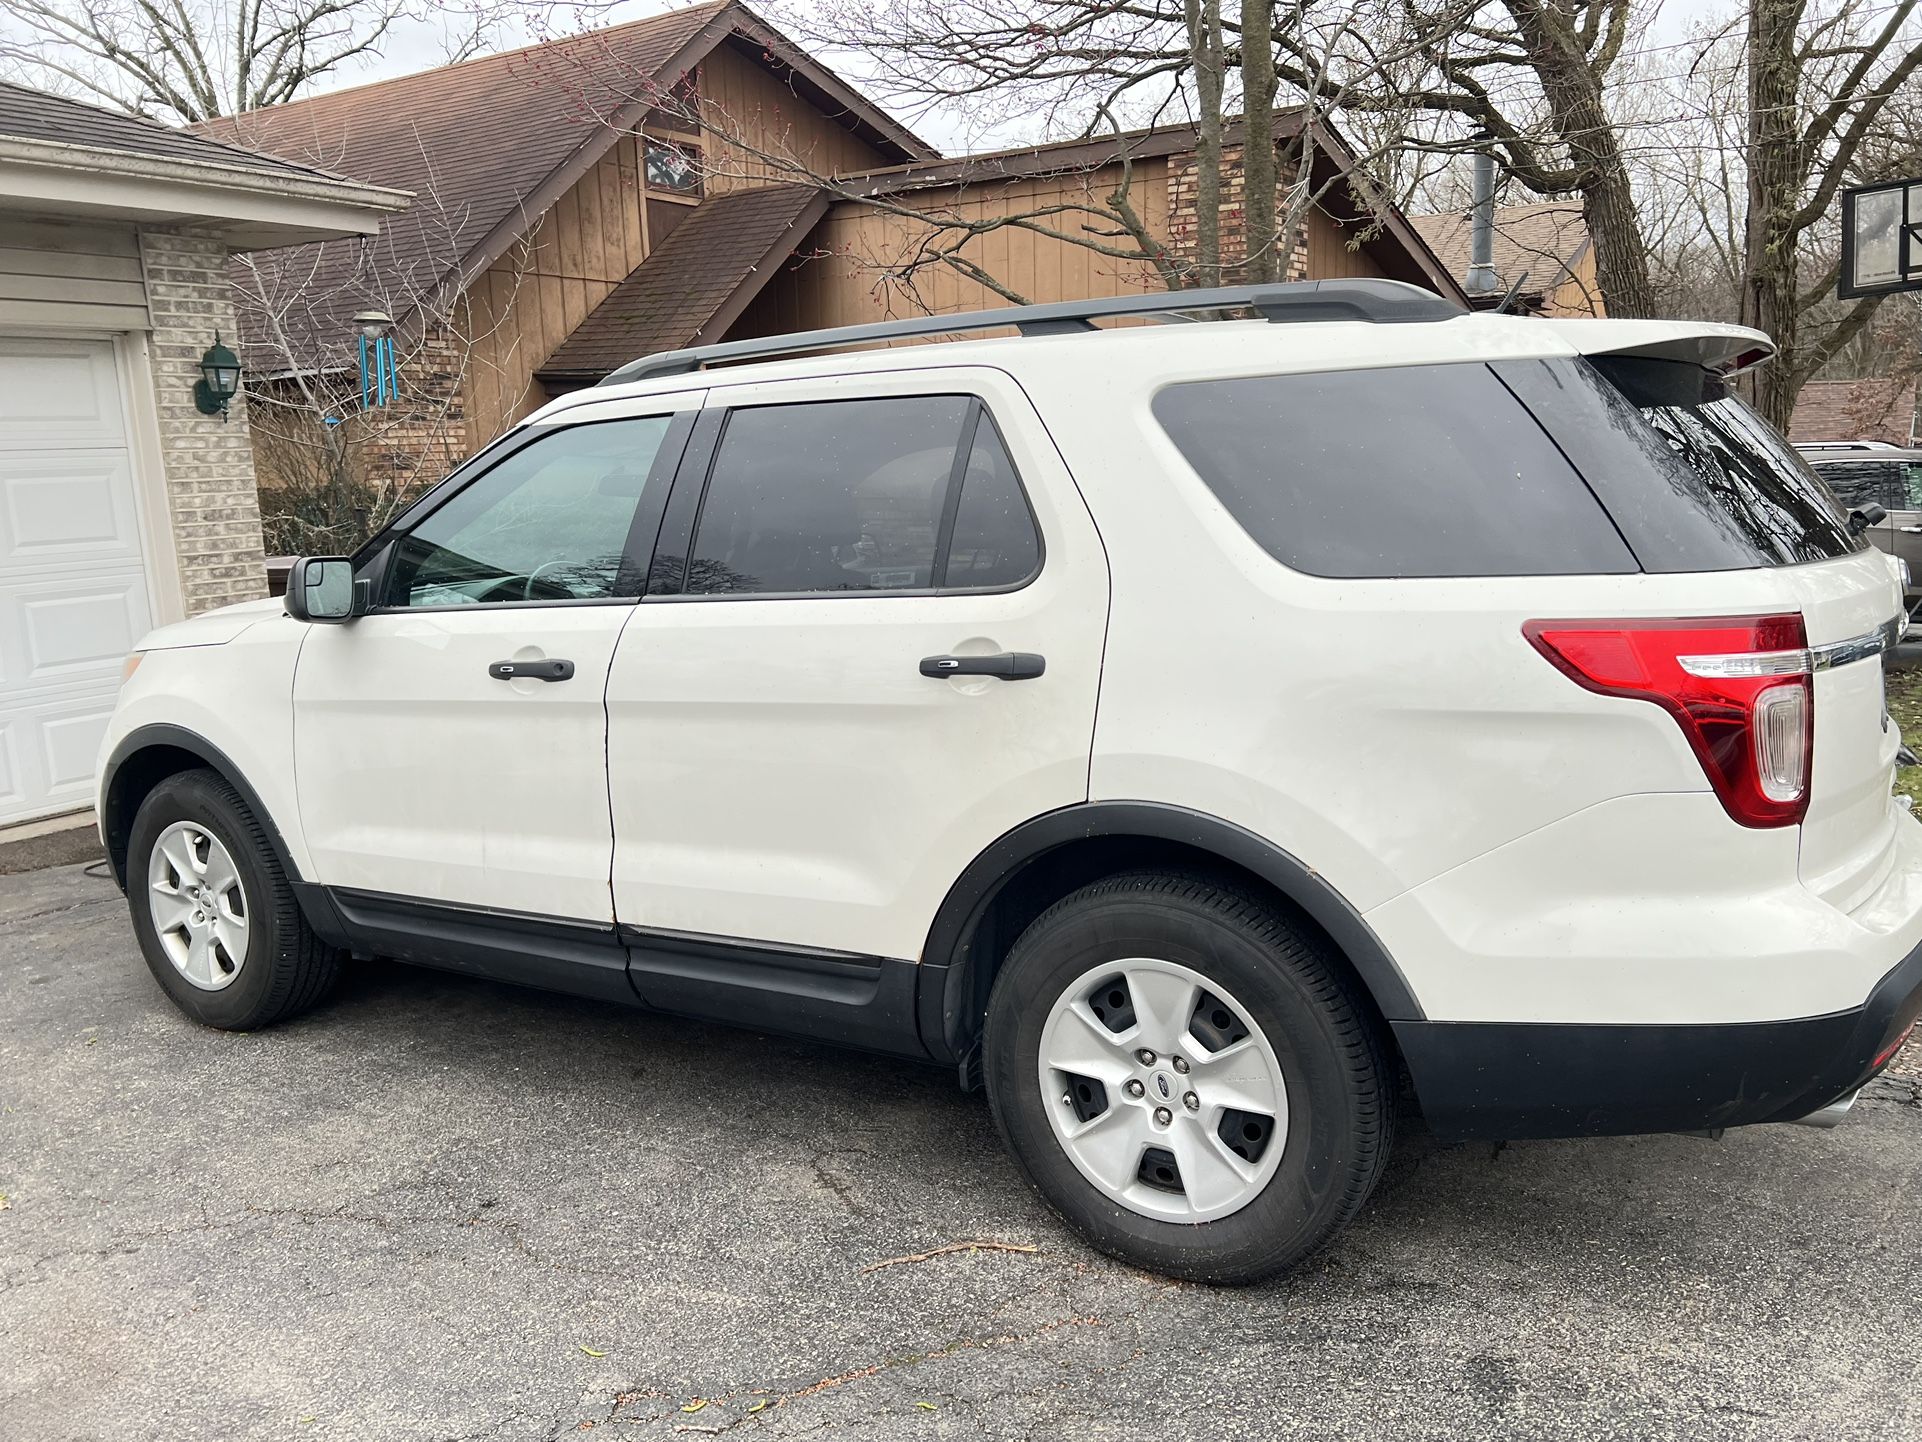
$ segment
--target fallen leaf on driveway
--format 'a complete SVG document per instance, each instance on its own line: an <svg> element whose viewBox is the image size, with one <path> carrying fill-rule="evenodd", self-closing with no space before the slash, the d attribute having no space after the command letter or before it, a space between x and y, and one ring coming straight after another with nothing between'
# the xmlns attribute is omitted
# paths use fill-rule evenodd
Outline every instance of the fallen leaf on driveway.
<svg viewBox="0 0 1922 1442"><path fill-rule="evenodd" d="M918 1400L915 1404L917 1408L931 1411L938 1410L935 1404L924 1400Z"/></svg>
<svg viewBox="0 0 1922 1442"><path fill-rule="evenodd" d="M680 1408L683 1413L690 1414L697 1413L709 1405L707 1400L697 1398Z"/></svg>
<svg viewBox="0 0 1922 1442"><path fill-rule="evenodd" d="M577 1344L579 1350L588 1356L594 1358L602 1358L608 1354L603 1350L598 1350L590 1347L585 1344Z"/></svg>

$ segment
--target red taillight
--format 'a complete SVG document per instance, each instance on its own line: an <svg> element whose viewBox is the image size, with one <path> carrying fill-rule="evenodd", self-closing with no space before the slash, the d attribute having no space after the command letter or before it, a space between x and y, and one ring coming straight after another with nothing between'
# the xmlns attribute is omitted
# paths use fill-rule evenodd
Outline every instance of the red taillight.
<svg viewBox="0 0 1922 1442"><path fill-rule="evenodd" d="M1808 806L1813 724L1812 666L1801 615L1673 620L1531 621L1523 627L1527 639L1551 662L1583 687L1602 694L1649 700L1664 707L1678 721L1729 816L1748 827L1769 827L1799 824Z"/></svg>
<svg viewBox="0 0 1922 1442"><path fill-rule="evenodd" d="M1893 1058L1915 1032L1917 1024L1913 1022L1872 1059L1870 1066L1871 1071L1876 1071Z"/></svg>

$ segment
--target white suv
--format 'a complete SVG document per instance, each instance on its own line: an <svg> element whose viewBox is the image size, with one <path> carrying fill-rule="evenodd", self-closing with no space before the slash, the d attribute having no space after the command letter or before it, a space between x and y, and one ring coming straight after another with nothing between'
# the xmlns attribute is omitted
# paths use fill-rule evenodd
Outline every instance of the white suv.
<svg viewBox="0 0 1922 1442"><path fill-rule="evenodd" d="M1291 1265L1357 1214L1403 1117L1445 1138L1571 1136L1722 1127L1833 1114L1892 1053L1922 1007L1922 831L1889 791L1895 750L1879 660L1901 613L1892 569L1781 440L1724 388L1769 351L1758 333L1706 324L1468 316L1411 287L1359 280L1041 308L755 341L653 358L554 402L477 456L354 557L300 562L287 601L240 605L155 632L132 659L100 767L99 816L149 967L180 1008L214 1027L259 1028L318 1000L344 952L397 959L935 1062L986 1088L1000 1129L1035 1188L1097 1247L1181 1277L1246 1282ZM1258 318L1098 329L1098 316L1237 308ZM992 326L1024 336L851 351L845 345Z"/></svg>

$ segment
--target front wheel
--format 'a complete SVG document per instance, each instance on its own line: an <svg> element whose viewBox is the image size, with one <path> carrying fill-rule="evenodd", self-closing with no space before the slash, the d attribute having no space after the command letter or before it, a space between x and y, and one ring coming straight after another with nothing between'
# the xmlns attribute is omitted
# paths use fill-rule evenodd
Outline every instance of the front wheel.
<svg viewBox="0 0 1922 1442"><path fill-rule="evenodd" d="M215 772L197 769L162 780L141 803L131 827L127 865L127 891L134 930L150 970L177 1007L198 1022L225 1029L254 1030L312 1006L331 986L338 972L339 954L311 932L261 824L234 788Z"/></svg>
<svg viewBox="0 0 1922 1442"><path fill-rule="evenodd" d="M1032 1184L1072 1226L1102 1250L1154 1271L1198 1281L1248 1284L1284 1271L1317 1248L1358 1213L1385 1162L1393 1131L1392 1074L1376 1031L1317 936L1250 894L1211 879L1142 872L1102 880L1057 903L1023 933L994 983L985 1036L986 1078L996 1122Z"/></svg>

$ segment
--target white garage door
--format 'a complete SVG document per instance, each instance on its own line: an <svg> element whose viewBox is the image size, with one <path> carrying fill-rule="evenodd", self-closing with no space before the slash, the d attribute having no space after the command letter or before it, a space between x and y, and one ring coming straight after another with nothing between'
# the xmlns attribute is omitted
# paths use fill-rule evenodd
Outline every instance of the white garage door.
<svg viewBox="0 0 1922 1442"><path fill-rule="evenodd" d="M0 337L0 823L90 805L93 767L126 655L151 622L125 421L111 343Z"/></svg>

